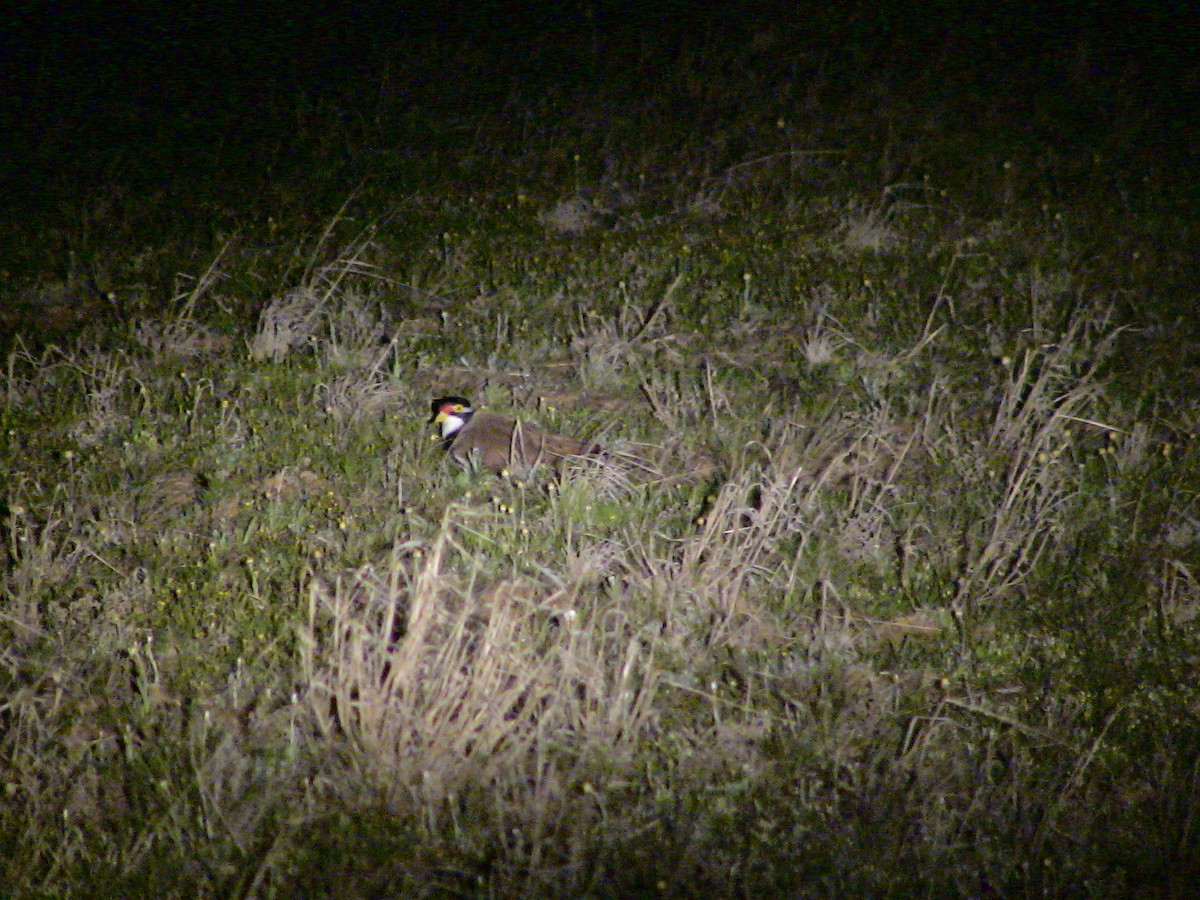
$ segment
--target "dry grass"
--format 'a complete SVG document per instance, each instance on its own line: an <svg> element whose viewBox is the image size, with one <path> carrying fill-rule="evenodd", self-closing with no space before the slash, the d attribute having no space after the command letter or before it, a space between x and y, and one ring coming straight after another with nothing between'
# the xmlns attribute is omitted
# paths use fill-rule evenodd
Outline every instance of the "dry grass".
<svg viewBox="0 0 1200 900"><path fill-rule="evenodd" d="M720 467L691 468L681 456L613 456L571 469L563 483L514 485L469 472L457 478L427 450L397 448L376 488L361 484L353 513L335 470L311 471L322 440L358 455L414 392L397 379L388 325L349 279L351 263L316 270L322 289L308 340L315 369L271 397L301 404L331 424L306 451L309 469L286 465L243 480L228 461L219 487L192 468L164 465L173 456L234 460L261 453L247 437L252 401L223 400L194 341L183 389L174 401L147 388L165 344L137 339L147 359L85 347L48 361L14 353L5 389L11 406L84 383L73 426L73 491L48 491L33 470L7 488L5 783L25 826L8 819L9 846L26 888L101 859L117 879L164 878L160 864L205 843L197 869L212 890L268 891L322 843L311 830L334 808L367 830L404 822L412 879L389 879L367 866L359 889L488 878L508 890L592 889L631 853L627 884L664 879L667 858L700 871L735 851L763 870L805 871L779 837L779 812L764 813L727 849L716 845L747 809L732 785L796 790L804 829L854 821L854 838L822 845L835 856L884 825L834 799L885 794L912 819L876 839L940 861L968 830L1000 834L1028 819L1018 797L1045 790L1048 820L1030 833L1030 852L1050 852L1057 820L1096 830L1070 803L1102 775L1110 734L1135 700L1126 698L1092 728L1086 703L1048 714L1030 706L1029 685L990 684L1065 648L1044 636L1029 645L986 638L1014 615L1009 604L1058 565L1095 482L1080 429L1116 432L1101 370L1118 334L1101 315L1081 313L997 376L982 416L938 378L918 400L901 393L925 356L938 354L940 329L899 353L873 352L839 322L838 345L858 347L867 390L858 406L809 419L779 395L758 402L727 372L686 380L662 370L617 370L617 381L636 379L655 426L648 435L707 433ZM627 354L648 346L679 280L649 310L631 318L629 303L573 342L575 376L586 392L600 347L614 335ZM1178 629L1197 600L1188 562L1163 561L1161 608ZM682 845L664 829L663 799L690 806L708 783L726 785ZM285 577L275 545L298 515L313 521L308 562ZM176 421L200 444L114 443L114 431ZM98 669L55 637L66 628L120 651ZM127 504L104 472L106 453L146 472ZM196 656L213 643L247 650L192 684ZM1112 455L1116 472L1134 473L1148 456L1144 429ZM189 605L225 596L229 622L163 606L164 592ZM169 546L190 562L212 599L180 582L161 552ZM44 828L60 811L81 830L47 845ZM995 755L1022 760L999 780L978 781ZM662 843L663 861L638 855L631 834ZM165 628L209 637L175 646L154 639ZM445 499L410 505L419 484L441 486ZM1001 862L984 854L973 863L1012 883ZM373 519L390 522L392 537L359 534ZM106 511L76 499L90 490L107 492ZM809 338L796 357L823 372ZM970 891L959 863L941 881ZM1033 758L1037 746L1057 748L1049 770ZM230 345L216 342L206 352L230 366ZM679 326L670 335L683 348L701 339ZM148 820L146 840L128 843L132 824ZM183 335L183 320L155 333Z"/></svg>

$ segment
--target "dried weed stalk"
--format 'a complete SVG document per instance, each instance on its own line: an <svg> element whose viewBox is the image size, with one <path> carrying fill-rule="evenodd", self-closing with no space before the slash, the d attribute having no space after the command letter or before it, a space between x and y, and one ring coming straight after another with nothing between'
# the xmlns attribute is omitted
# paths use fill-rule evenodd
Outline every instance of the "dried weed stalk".
<svg viewBox="0 0 1200 900"><path fill-rule="evenodd" d="M1098 371L1111 352L1119 331L1093 336L1104 329L1108 316L1080 316L1072 320L1058 341L1027 349L1005 387L982 450L1001 486L983 532L962 569L953 606L959 613L981 610L1029 575L1066 526L1071 503L1079 489L1078 468L1071 453L1071 429L1077 422L1094 418L1093 409L1104 388Z"/></svg>
<svg viewBox="0 0 1200 900"><path fill-rule="evenodd" d="M617 614L586 623L550 615L528 585L505 582L483 591L473 581L461 584L447 573L453 528L448 519L421 564L412 572L397 562L386 578L364 577L330 588L315 584L311 592L304 667L313 712L321 732L343 731L360 750L375 779L396 798L409 797L433 805L469 785L492 784L498 796L523 796L550 759L562 769L588 758L618 759L629 750L650 721L657 680L650 640Z"/></svg>

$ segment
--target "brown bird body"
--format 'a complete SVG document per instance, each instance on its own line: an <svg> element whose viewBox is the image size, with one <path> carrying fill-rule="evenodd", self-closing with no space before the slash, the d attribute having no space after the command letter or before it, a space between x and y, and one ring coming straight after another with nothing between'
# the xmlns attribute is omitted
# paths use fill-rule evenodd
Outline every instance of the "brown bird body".
<svg viewBox="0 0 1200 900"><path fill-rule="evenodd" d="M498 414L473 409L467 399L452 396L433 400L431 423L439 426L444 447L451 457L464 464L478 466L496 473L507 473L523 478L534 466L543 465L553 468L569 457L585 455L593 450L588 444L566 436L551 433Z"/></svg>

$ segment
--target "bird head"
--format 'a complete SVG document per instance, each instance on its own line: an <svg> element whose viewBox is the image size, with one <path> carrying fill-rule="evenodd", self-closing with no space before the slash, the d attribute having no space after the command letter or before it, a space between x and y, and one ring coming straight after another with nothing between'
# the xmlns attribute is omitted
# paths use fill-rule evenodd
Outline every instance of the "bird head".
<svg viewBox="0 0 1200 900"><path fill-rule="evenodd" d="M432 401L432 415L429 423L439 425L442 439L448 441L463 427L473 414L474 410L467 399L456 396L451 396L436 399Z"/></svg>

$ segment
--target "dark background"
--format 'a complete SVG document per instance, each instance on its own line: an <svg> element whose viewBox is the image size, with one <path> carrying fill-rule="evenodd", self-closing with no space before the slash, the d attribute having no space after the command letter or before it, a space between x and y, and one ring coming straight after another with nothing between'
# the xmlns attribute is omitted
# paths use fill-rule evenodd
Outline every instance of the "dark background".
<svg viewBox="0 0 1200 900"><path fill-rule="evenodd" d="M454 69L454 48L466 45L494 55L480 94L500 100L506 80L567 80L583 77L580 47L602 55L618 45L667 58L680 49L749 42L768 26L785 36L768 53L808 52L838 57L852 52L865 61L864 72L904 80L937 65L948 92L993 92L1003 103L1006 94L1033 104L1053 95L1066 67L1082 68L1107 90L1131 92L1161 121L1155 152L1186 155L1194 137L1198 78L1196 16L1181 5L963 3L946 0L925 3L615 2L520 3L475 1L444 3L138 2L16 3L0 22L0 112L3 136L0 170L9 212L35 207L53 193L66 172L74 185L123 173L135 178L142 157L147 180L166 161L187 162L190 150L221 141L254 143L287 126L267 115L301 96L352 105L380 89L390 61L419 55L426 84L404 85L426 103L444 87L447 97L462 97L464 77ZM1072 113L1085 130L1088 110Z"/></svg>

